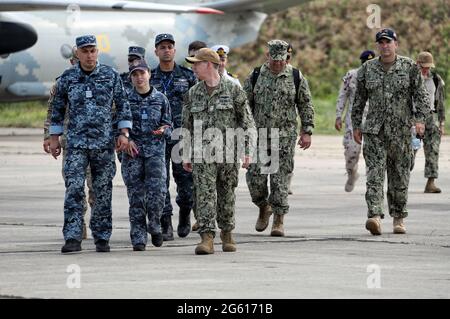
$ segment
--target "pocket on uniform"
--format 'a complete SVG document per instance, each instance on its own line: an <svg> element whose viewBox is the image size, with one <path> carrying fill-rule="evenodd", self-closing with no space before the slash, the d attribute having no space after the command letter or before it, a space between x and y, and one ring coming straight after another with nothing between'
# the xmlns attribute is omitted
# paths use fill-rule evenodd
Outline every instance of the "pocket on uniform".
<svg viewBox="0 0 450 319"><path fill-rule="evenodd" d="M401 89L405 89L409 87L410 84L409 77L407 74L398 74L394 76L394 84L397 88Z"/></svg>
<svg viewBox="0 0 450 319"><path fill-rule="evenodd" d="M206 106L204 104L200 103L196 103L191 106L190 111L192 113L198 113L204 111L204 110Z"/></svg>

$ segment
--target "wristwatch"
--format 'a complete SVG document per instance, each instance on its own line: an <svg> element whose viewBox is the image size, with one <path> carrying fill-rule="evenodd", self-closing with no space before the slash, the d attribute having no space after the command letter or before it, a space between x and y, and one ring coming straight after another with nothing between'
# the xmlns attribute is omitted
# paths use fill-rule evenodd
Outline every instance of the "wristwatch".
<svg viewBox="0 0 450 319"><path fill-rule="evenodd" d="M129 132L121 132L120 135L122 135L127 138L131 137L129 136Z"/></svg>

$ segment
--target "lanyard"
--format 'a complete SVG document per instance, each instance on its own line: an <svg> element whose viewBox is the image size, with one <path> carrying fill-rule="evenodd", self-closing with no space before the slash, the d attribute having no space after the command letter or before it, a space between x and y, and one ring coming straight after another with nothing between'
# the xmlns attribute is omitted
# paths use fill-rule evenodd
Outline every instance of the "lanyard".
<svg viewBox="0 0 450 319"><path fill-rule="evenodd" d="M173 79L173 71L168 78L169 79L165 78L163 78L165 79L161 81L162 87L163 85L164 90L163 94L166 95L167 95L167 91L171 84Z"/></svg>

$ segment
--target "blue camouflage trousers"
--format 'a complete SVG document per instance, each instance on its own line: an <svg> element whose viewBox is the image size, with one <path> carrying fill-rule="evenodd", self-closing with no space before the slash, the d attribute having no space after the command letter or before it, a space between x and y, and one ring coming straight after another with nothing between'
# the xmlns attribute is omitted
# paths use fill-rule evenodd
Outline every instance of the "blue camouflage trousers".
<svg viewBox="0 0 450 319"><path fill-rule="evenodd" d="M95 243L100 239L109 240L112 230L112 210L111 206L112 196L112 181L116 172L114 149L91 150L87 149L68 148L66 159L64 163L64 175L66 190L64 205L64 219L63 234L65 240L72 239L82 241L82 232L85 192L86 167L90 166L92 178L92 185L95 198L91 213L90 226Z"/></svg>
<svg viewBox="0 0 450 319"><path fill-rule="evenodd" d="M166 189L167 189L165 201L165 205L163 211L163 215L172 215L173 209L171 202L171 198L169 190L170 182L170 164L172 164L173 177L177 186L176 188L177 194L176 198L176 202L179 207L183 207L189 209L193 208L193 180L192 173L188 172L184 170L181 163L175 163L171 160L171 156L172 148L177 144L170 143L166 143L166 173L167 177L166 182Z"/></svg>
<svg viewBox="0 0 450 319"><path fill-rule="evenodd" d="M160 218L164 207L164 203L166 196L166 174L165 161L164 157L148 157L138 156L133 158L126 154L123 154L121 169L123 179L126 186L129 202L130 237L133 246L140 244L147 244L148 237L147 232L153 235L161 233ZM148 225L146 222L146 216L148 219Z"/></svg>

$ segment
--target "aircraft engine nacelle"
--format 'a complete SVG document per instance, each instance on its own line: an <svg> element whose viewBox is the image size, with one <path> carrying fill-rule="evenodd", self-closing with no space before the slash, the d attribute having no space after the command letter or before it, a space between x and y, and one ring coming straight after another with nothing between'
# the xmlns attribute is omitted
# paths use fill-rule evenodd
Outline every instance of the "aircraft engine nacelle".
<svg viewBox="0 0 450 319"><path fill-rule="evenodd" d="M24 50L29 48L33 46L37 41L38 37L36 32L33 27L24 23L13 22L5 21L0 21L0 55L8 54Z"/></svg>

